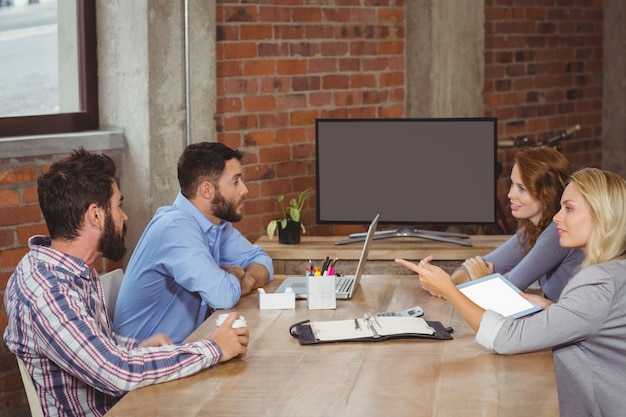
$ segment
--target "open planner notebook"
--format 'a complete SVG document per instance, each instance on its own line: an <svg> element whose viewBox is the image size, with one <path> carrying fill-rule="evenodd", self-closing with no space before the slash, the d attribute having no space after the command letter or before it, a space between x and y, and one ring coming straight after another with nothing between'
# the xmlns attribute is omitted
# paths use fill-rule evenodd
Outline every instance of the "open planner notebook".
<svg viewBox="0 0 626 417"><path fill-rule="evenodd" d="M313 322L307 321L294 324L290 329L292 336L298 338L301 344L312 344L336 342L372 342L393 339L409 339L413 338L426 339L452 339L449 330L445 329L440 322L427 321L420 317L377 317L367 314L362 318L357 318L346 320L325 321Z"/></svg>

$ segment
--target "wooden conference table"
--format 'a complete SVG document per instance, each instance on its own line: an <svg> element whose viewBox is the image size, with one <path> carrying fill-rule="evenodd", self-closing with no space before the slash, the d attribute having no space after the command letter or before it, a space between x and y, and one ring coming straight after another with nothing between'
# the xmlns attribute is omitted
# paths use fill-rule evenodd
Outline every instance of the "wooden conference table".
<svg viewBox="0 0 626 417"><path fill-rule="evenodd" d="M352 300L338 300L336 310L308 310L306 301L297 300L294 310L259 310L257 293L245 296L235 309L246 318L251 335L248 354L245 358L231 360L187 378L142 388L129 393L107 413L107 417L158 416L264 416L271 417L388 416L392 417L451 416L513 417L518 416L559 416L552 353L546 352L509 356L491 354L475 342L473 332L447 302L431 296L422 289L416 277L404 275L366 275ZM415 306L422 306L427 320L435 320L452 327L454 340L395 340L372 343L345 343L302 346L288 332L290 324L307 319L315 321L360 318L364 312L395 311ZM208 337L214 329L217 314L213 314L188 339L195 340ZM279 285L281 276L264 288L270 293Z"/></svg>

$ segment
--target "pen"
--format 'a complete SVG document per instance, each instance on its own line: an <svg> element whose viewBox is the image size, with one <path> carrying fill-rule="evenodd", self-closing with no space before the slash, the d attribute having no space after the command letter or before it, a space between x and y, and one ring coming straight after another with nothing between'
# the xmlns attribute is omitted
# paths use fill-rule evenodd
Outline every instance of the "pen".
<svg viewBox="0 0 626 417"><path fill-rule="evenodd" d="M322 269L321 271L323 275L325 271L326 271L330 263L330 258L331 257L327 256L326 257L322 264Z"/></svg>
<svg viewBox="0 0 626 417"><path fill-rule="evenodd" d="M354 319L355 325L355 329L356 331L360 331L361 329L360 325L357 318Z"/></svg>
<svg viewBox="0 0 626 417"><path fill-rule="evenodd" d="M334 267L338 259L338 258L335 257L330 263L328 267L328 275L332 275L331 276L335 275L335 271Z"/></svg>
<svg viewBox="0 0 626 417"><path fill-rule="evenodd" d="M312 261L313 260L309 260L309 275L312 276L314 275L314 265Z"/></svg>

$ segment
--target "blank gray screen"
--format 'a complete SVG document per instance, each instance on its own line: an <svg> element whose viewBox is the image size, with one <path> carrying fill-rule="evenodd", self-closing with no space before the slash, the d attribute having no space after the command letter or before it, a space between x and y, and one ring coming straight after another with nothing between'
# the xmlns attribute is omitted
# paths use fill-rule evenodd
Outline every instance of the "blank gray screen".
<svg viewBox="0 0 626 417"><path fill-rule="evenodd" d="M380 222L403 224L480 223L494 223L496 194L496 119L317 119L316 124L317 214L319 223L368 223L380 212Z"/></svg>

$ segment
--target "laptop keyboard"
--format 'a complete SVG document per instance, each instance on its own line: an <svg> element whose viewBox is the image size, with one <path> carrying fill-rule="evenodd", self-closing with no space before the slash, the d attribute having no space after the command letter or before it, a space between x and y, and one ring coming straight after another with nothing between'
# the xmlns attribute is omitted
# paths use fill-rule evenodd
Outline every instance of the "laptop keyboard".
<svg viewBox="0 0 626 417"><path fill-rule="evenodd" d="M353 279L340 278L336 278L336 293L344 293L349 291L350 287L353 282Z"/></svg>

